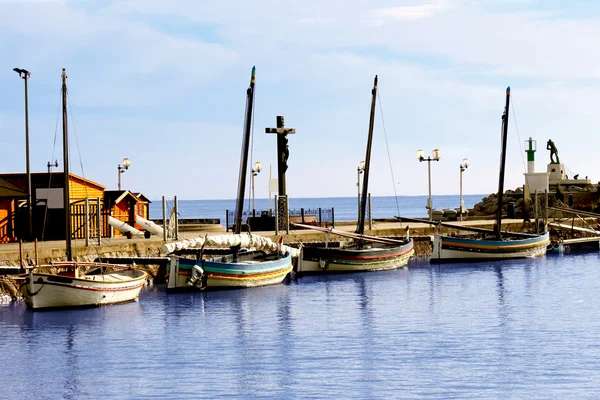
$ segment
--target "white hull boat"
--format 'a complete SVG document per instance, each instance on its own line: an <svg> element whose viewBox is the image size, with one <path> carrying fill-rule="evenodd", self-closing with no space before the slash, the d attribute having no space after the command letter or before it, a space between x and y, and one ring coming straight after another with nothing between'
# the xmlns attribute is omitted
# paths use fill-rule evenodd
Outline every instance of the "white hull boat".
<svg viewBox="0 0 600 400"><path fill-rule="evenodd" d="M100 263L61 262L56 264L40 266L31 270L28 277L20 286L20 290L28 307L35 310L40 309L67 307L93 307L128 302L137 300L146 281L146 274L143 270L132 269L123 265Z"/></svg>

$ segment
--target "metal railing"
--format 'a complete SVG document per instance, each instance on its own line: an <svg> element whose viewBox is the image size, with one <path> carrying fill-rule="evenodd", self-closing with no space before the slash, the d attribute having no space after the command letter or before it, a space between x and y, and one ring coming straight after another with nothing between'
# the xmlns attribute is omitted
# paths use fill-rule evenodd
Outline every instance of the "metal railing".
<svg viewBox="0 0 600 400"><path fill-rule="evenodd" d="M335 215L334 208L301 208L297 209L292 209L288 210L289 219L291 223L299 223L323 227L335 227ZM274 210L255 210L249 211L245 210L242 214L242 220L245 222L252 221L253 218L276 217ZM235 221L235 211L230 210L226 210L226 230L233 229ZM275 230L275 220L273 220L272 227L268 230ZM251 222L249 226L253 226Z"/></svg>

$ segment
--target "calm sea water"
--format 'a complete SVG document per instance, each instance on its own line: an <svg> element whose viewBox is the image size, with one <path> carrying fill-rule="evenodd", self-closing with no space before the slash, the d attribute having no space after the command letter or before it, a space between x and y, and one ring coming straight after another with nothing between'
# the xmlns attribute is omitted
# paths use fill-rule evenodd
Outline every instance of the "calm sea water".
<svg viewBox="0 0 600 400"><path fill-rule="evenodd" d="M372 197L373 218L392 218L399 215L409 217L427 217L427 196L382 196L380 197ZM289 198L289 209L304 209L334 208L336 221L356 221L358 212L358 197L339 197L337 198ZM178 200L178 211L181 218L220 218L224 224L226 210L234 210L236 201L232 200ZM459 195L441 195L432 197L434 209L452 209L459 208ZM162 200L154 200L150 205L150 219L162 219ZM466 208L471 208L488 195L463 195L463 200ZM269 199L255 199L254 207L259 215L259 210L267 210L273 207L273 200L269 203ZM244 204L245 210L251 210L251 205L247 200ZM172 207L172 202L168 202L168 208Z"/></svg>
<svg viewBox="0 0 600 400"><path fill-rule="evenodd" d="M0 352L0 399L192 399L225 396L238 398L499 399L579 399L598 398L600 391L600 321L597 304L600 297L600 257L598 252L505 262L488 262L471 269L463 264L435 267L411 260L408 269L385 272L304 277L277 286L231 291L167 295L162 288L152 286L143 291L139 302L94 309L32 313L22 304L0 305Z"/></svg>

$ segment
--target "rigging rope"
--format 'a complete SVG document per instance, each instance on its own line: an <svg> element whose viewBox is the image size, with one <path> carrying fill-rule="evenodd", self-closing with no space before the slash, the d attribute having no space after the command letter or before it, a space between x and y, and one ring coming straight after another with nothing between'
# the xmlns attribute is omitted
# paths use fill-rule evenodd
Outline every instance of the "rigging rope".
<svg viewBox="0 0 600 400"><path fill-rule="evenodd" d="M380 90L377 90L377 96L379 101L379 105L384 134L385 139L388 158L393 186L394 194L398 215L400 215L399 203L398 201L395 180L392 165L390 153L385 124L382 107L382 103L380 97Z"/></svg>

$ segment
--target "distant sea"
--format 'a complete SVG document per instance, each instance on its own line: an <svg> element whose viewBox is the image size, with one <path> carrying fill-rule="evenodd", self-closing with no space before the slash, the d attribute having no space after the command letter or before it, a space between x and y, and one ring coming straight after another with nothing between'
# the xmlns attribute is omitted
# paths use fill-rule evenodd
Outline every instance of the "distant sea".
<svg viewBox="0 0 600 400"><path fill-rule="evenodd" d="M427 217L427 196L379 196L372 197L373 219L392 218L399 215L407 217ZM336 221L356 221L358 212L358 197L333 197L331 198L290 198L290 210L303 208L305 209L334 208ZM235 207L235 199L227 200L178 200L178 209L180 218L220 218L222 224L225 220L226 210L234 211ZM434 209L455 209L459 207L459 195L438 195L432 197ZM150 219L162 219L162 200L153 200L150 206ZM471 208L487 195L478 194L474 195L463 195L463 200L467 209ZM257 198L254 203L257 214L260 214L260 210L267 210L273 207L273 200L269 203L269 199ZM244 209L248 211L251 207L247 199L244 203ZM171 198L167 203L168 210L172 207L173 202Z"/></svg>

